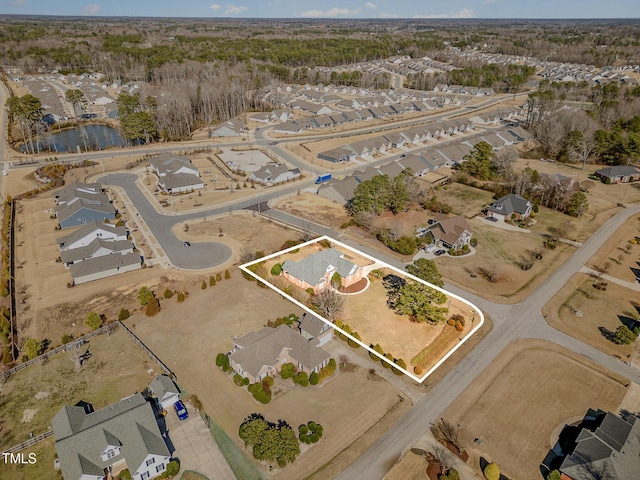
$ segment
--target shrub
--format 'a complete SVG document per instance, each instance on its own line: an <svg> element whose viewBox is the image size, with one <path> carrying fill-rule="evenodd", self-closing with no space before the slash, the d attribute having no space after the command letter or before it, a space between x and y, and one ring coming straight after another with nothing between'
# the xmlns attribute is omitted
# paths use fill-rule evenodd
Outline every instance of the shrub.
<svg viewBox="0 0 640 480"><path fill-rule="evenodd" d="M161 310L160 305L156 297L154 295L147 305L145 310L145 314L148 316L153 316Z"/></svg>
<svg viewBox="0 0 640 480"><path fill-rule="evenodd" d="M210 276L209 279L209 286L214 286L216 285L216 281L214 276Z"/></svg>
<svg viewBox="0 0 640 480"><path fill-rule="evenodd" d="M219 272L217 273L216 274L216 279L217 281L221 281L222 279L221 273Z"/></svg>
<svg viewBox="0 0 640 480"><path fill-rule="evenodd" d="M180 467L179 463L175 460L171 460L167 465L166 471L171 477L175 477L179 472L180 471Z"/></svg>
<svg viewBox="0 0 640 480"><path fill-rule="evenodd" d="M151 291L145 286L144 286L139 289L138 294L138 300L141 306L146 306L149 302L154 296L152 291Z"/></svg>
<svg viewBox="0 0 640 480"><path fill-rule="evenodd" d="M309 382L309 378L307 373L303 371L302 371L298 373L293 377L294 383L304 387L308 386Z"/></svg>
<svg viewBox="0 0 640 480"><path fill-rule="evenodd" d="M124 469L118 474L118 478L121 480L131 480L132 478L132 477L129 470L128 469Z"/></svg>
<svg viewBox="0 0 640 480"><path fill-rule="evenodd" d="M281 264L277 263L272 267L271 271L271 275L275 276L279 276L280 275L282 271L282 267Z"/></svg>
<svg viewBox="0 0 640 480"><path fill-rule="evenodd" d="M314 295L315 293L313 288L311 287L310 287L306 289L306 292L310 295Z"/></svg>
<svg viewBox="0 0 640 480"><path fill-rule="evenodd" d="M446 474L442 474L438 475L438 480L459 480L459 475L458 471L453 468L450 468L447 472Z"/></svg>
<svg viewBox="0 0 640 480"><path fill-rule="evenodd" d="M415 366L414 369L414 373L417 375L422 375L423 373L423 371L421 367L419 366Z"/></svg>
<svg viewBox="0 0 640 480"><path fill-rule="evenodd" d="M190 400L193 405L198 411L202 411L202 403L197 396L198 395L192 394L190 394L189 397Z"/></svg>
<svg viewBox="0 0 640 480"><path fill-rule="evenodd" d="M122 308L119 313L117 317L118 322L119 321L123 321L129 318L130 317L130 313L128 309Z"/></svg>
<svg viewBox="0 0 640 480"><path fill-rule="evenodd" d="M309 383L312 385L317 385L319 382L320 381L319 374L313 371L309 377Z"/></svg>
<svg viewBox="0 0 640 480"><path fill-rule="evenodd" d="M489 480L499 480L500 478L500 473L499 468L496 463L489 463L484 469L483 473L486 479Z"/></svg>
<svg viewBox="0 0 640 480"><path fill-rule="evenodd" d="M299 434L304 435L306 435L307 434L309 430L307 426L303 424L301 426L300 424L298 431L299 429Z"/></svg>
<svg viewBox="0 0 640 480"><path fill-rule="evenodd" d="M243 386L243 377L237 373L233 375L233 381L236 386Z"/></svg>
<svg viewBox="0 0 640 480"><path fill-rule="evenodd" d="M248 389L256 400L263 404L267 404L270 402L271 398L270 394L265 391L262 383L255 383L248 386Z"/></svg>
<svg viewBox="0 0 640 480"><path fill-rule="evenodd" d="M331 244L329 240L327 239L323 239L318 242L319 244L320 245L325 248L330 248L331 246Z"/></svg>
<svg viewBox="0 0 640 480"><path fill-rule="evenodd" d="M98 329L102 324L102 319L100 315L93 311L88 314L87 315L84 322L92 331Z"/></svg>
<svg viewBox="0 0 640 480"><path fill-rule="evenodd" d="M226 354L220 353L216 355L216 365L221 368L224 372L228 372L232 371L232 369L230 365L229 359Z"/></svg>
<svg viewBox="0 0 640 480"><path fill-rule="evenodd" d="M206 281L203 281L201 285L201 289L203 290L207 288L207 285Z"/></svg>
<svg viewBox="0 0 640 480"><path fill-rule="evenodd" d="M282 365L280 374L283 379L287 379L291 378L296 374L295 365L292 363L286 363Z"/></svg>
<svg viewBox="0 0 640 480"><path fill-rule="evenodd" d="M228 269L226 270L225 271L224 278L226 279L230 279L230 273Z"/></svg>
<svg viewBox="0 0 640 480"><path fill-rule="evenodd" d="M177 297L177 301L179 302L183 302L185 299L185 294L182 292L178 292Z"/></svg>
<svg viewBox="0 0 640 480"><path fill-rule="evenodd" d="M350 347L355 349L360 348L360 344L351 339L348 339L348 344ZM352 335L354 338L361 341L361 338L358 332L353 332Z"/></svg>
<svg viewBox="0 0 640 480"><path fill-rule="evenodd" d="M30 360L37 357L42 353L43 347L42 342L33 338L27 338L24 343L22 349L23 354L23 359Z"/></svg>
<svg viewBox="0 0 640 480"><path fill-rule="evenodd" d="M262 380L263 386L267 386L269 387L273 386L274 382L274 378L270 376L267 376Z"/></svg>
<svg viewBox="0 0 640 480"><path fill-rule="evenodd" d="M73 336L68 334L64 334L62 337L61 341L62 345L67 344L73 340Z"/></svg>
<svg viewBox="0 0 640 480"><path fill-rule="evenodd" d="M397 366L406 370L407 367L405 361L401 358L399 358L394 360L394 362ZM392 372L397 375L402 375L403 373L402 371L397 368L393 367L392 368Z"/></svg>
<svg viewBox="0 0 640 480"><path fill-rule="evenodd" d="M174 294L174 292L170 289L166 288L163 294L163 295L165 299L171 299Z"/></svg>

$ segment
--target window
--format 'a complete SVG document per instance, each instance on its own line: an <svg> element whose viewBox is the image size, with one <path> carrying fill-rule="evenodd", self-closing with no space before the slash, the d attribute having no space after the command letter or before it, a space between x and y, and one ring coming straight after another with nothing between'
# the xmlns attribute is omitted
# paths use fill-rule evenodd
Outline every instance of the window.
<svg viewBox="0 0 640 480"><path fill-rule="evenodd" d="M156 473L159 473L165 470L165 468L164 463L160 464L161 465L156 466Z"/></svg>
<svg viewBox="0 0 640 480"><path fill-rule="evenodd" d="M142 480L149 479L150 477L150 473L146 471L142 473L140 477L141 479Z"/></svg>
<svg viewBox="0 0 640 480"><path fill-rule="evenodd" d="M109 459L114 457L119 453L117 449L111 449L107 451L106 454L107 459Z"/></svg>
<svg viewBox="0 0 640 480"><path fill-rule="evenodd" d="M152 458L146 461L146 466L153 465L151 464L155 463L155 458Z"/></svg>

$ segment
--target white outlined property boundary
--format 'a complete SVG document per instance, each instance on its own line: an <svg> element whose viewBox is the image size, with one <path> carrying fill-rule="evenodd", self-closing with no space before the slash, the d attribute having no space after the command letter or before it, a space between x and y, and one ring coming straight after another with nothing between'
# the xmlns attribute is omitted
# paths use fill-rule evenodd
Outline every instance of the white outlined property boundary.
<svg viewBox="0 0 640 480"><path fill-rule="evenodd" d="M465 299L410 274L334 239L328 236L323 236L249 262L239 266L242 271L264 284L305 311L315 316L352 341L363 347L369 352L401 371L415 381L422 383L475 333L484 325L484 316L480 309ZM464 303L477 313L480 322L460 341L448 352L427 372L422 377L418 377L413 373L400 367L362 342L338 327L286 293L276 287L263 278L251 271L248 267L316 243L326 240L340 247L379 264L417 282L424 284Z"/></svg>

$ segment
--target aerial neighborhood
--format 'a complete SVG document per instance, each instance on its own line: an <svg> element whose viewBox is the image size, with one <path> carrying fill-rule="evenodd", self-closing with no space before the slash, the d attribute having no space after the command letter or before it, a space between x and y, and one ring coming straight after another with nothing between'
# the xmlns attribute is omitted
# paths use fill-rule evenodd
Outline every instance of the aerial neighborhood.
<svg viewBox="0 0 640 480"><path fill-rule="evenodd" d="M640 65L636 6L584 3L584 20L566 19L561 6L530 5L521 19L504 19L513 11L498 2L482 2L460 11L439 2L366 3L359 8L268 4L252 9L243 5L128 5L46 6L36 13L27 1L0 7L0 94L3 103L0 196L3 208L0 283L0 478L12 480L281 479L394 480L417 479L637 480L640 469Z"/></svg>

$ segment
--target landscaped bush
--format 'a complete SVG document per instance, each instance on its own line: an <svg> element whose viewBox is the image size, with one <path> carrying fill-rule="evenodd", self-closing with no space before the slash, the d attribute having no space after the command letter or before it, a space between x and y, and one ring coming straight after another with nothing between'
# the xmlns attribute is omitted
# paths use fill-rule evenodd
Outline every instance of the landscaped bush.
<svg viewBox="0 0 640 480"><path fill-rule="evenodd" d="M309 382L309 378L307 373L303 371L302 371L298 373L293 377L293 379L295 384L305 387L308 386Z"/></svg>
<svg viewBox="0 0 640 480"><path fill-rule="evenodd" d="M453 468L450 468L447 472L446 474L442 474L438 475L438 480L459 480L459 475L458 471Z"/></svg>
<svg viewBox="0 0 640 480"><path fill-rule="evenodd" d="M282 365L280 374L283 379L288 379L293 377L296 373L296 369L294 364L292 363L286 363Z"/></svg>
<svg viewBox="0 0 640 480"><path fill-rule="evenodd" d="M225 270L224 278L226 279L230 279L230 274L229 270Z"/></svg>
<svg viewBox="0 0 640 480"><path fill-rule="evenodd" d="M397 366L406 370L407 367L405 361L401 358L399 358L394 360L394 362ZM397 368L393 367L392 368L392 372L397 375L402 375L403 373L402 371Z"/></svg>
<svg viewBox="0 0 640 480"><path fill-rule="evenodd" d="M264 388L262 383L256 383L250 384L247 388L252 394L254 398L258 401L263 404L268 404L271 399L270 393L265 392Z"/></svg>
<svg viewBox="0 0 640 480"><path fill-rule="evenodd" d="M132 478L129 470L128 469L124 469L118 474L118 478L121 480L131 480Z"/></svg>
<svg viewBox="0 0 640 480"><path fill-rule="evenodd" d="M174 293L172 290L167 288L164 292L163 295L165 299L169 299L173 297Z"/></svg>
<svg viewBox="0 0 640 480"><path fill-rule="evenodd" d="M282 271L282 267L281 264L277 263L272 267L271 271L271 275L275 276L279 276L280 275Z"/></svg>
<svg viewBox="0 0 640 480"><path fill-rule="evenodd" d="M317 385L319 382L320 381L319 374L313 371L309 377L309 383L312 385Z"/></svg>
<svg viewBox="0 0 640 480"><path fill-rule="evenodd" d="M146 306L145 310L145 314L148 316L153 316L161 310L159 302L155 296L153 296L149 301Z"/></svg>
<svg viewBox="0 0 640 480"><path fill-rule="evenodd" d="M378 343L374 345L370 345L371 348L376 352L382 355L384 355L384 351L380 344ZM381 359L370 351L369 355L371 359L377 362L381 361Z"/></svg>
<svg viewBox="0 0 640 480"><path fill-rule="evenodd" d="M224 353L219 353L216 357L216 365L221 368L226 373L230 373L232 370L229 359Z"/></svg>
<svg viewBox="0 0 640 480"><path fill-rule="evenodd" d="M392 354L388 353L387 353L383 356L387 359L392 363L394 362L394 358ZM383 367L387 368L391 368L391 365L383 360L381 360Z"/></svg>
<svg viewBox="0 0 640 480"><path fill-rule="evenodd" d="M336 367L336 363L335 359L331 358L327 366L321 368L319 375L319 382L321 382L326 378L330 377L334 372L335 374Z"/></svg>
<svg viewBox="0 0 640 480"><path fill-rule="evenodd" d="M177 301L180 302L184 302L185 298L185 294L182 292L178 292L177 297Z"/></svg>
<svg viewBox="0 0 640 480"><path fill-rule="evenodd" d="M315 443L322 437L323 433L323 427L310 420L306 425L300 425L298 429L299 433L299 437L300 441L306 444Z"/></svg>
<svg viewBox="0 0 640 480"><path fill-rule="evenodd" d="M221 273L219 272L217 272L216 275L216 281L221 281L222 279Z"/></svg>
<svg viewBox="0 0 640 480"><path fill-rule="evenodd" d="M206 281L203 281L201 285L201 289L203 290L207 288L207 285Z"/></svg>
<svg viewBox="0 0 640 480"><path fill-rule="evenodd" d="M214 276L210 276L209 279L209 286L214 286L216 285L216 281Z"/></svg>
<svg viewBox="0 0 640 480"><path fill-rule="evenodd" d="M499 468L496 463L489 463L484 469L483 473L486 479L487 480L499 480L500 478L500 473Z"/></svg>
<svg viewBox="0 0 640 480"><path fill-rule="evenodd" d="M320 245L325 248L331 248L331 244L329 240L327 239L323 239L318 242L319 244Z"/></svg>
<svg viewBox="0 0 640 480"><path fill-rule="evenodd" d="M73 336L68 334L64 334L62 337L61 342L63 345L67 344L73 340ZM6 341L5 343L7 343ZM3 333L4 335L4 332ZM5 338L6 340L6 337Z"/></svg>
<svg viewBox="0 0 640 480"><path fill-rule="evenodd" d="M243 381L243 377L237 373L233 375L233 381L236 386L242 386L244 385Z"/></svg>
<svg viewBox="0 0 640 480"><path fill-rule="evenodd" d="M128 309L122 308L119 313L117 317L118 322L119 321L123 321L129 318L130 317L130 313Z"/></svg>
<svg viewBox="0 0 640 480"><path fill-rule="evenodd" d="M166 472L172 477L174 477L179 473L180 469L180 464L175 460L171 460L167 465Z"/></svg>

